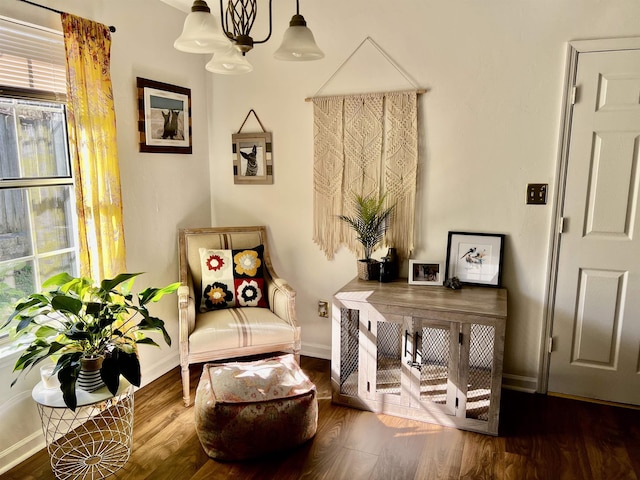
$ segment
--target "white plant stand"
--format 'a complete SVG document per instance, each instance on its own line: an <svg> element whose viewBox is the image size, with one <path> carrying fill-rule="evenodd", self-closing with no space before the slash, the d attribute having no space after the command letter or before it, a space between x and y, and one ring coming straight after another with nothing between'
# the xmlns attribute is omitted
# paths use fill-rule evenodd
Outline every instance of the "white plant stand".
<svg viewBox="0 0 640 480"><path fill-rule="evenodd" d="M121 377L119 390L114 397L106 387L90 393L80 390L76 391L78 403L75 412L65 406L60 388L46 388L42 382L38 383L32 391L32 396L37 405L54 475L61 480L73 479L94 480L105 478L123 467L128 460L131 452L134 414L134 387Z"/></svg>

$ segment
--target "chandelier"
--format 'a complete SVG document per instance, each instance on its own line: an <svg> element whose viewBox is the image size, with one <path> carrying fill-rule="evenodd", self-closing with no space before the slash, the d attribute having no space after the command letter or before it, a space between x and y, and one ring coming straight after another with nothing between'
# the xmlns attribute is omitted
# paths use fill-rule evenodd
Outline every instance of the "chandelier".
<svg viewBox="0 0 640 480"><path fill-rule="evenodd" d="M224 0L220 0L220 22L215 18L205 0L195 0L185 21L183 31L179 38L173 44L177 50L190 53L213 53L212 59L207 63L205 68L213 73L230 74L239 74L251 72L253 68L245 56L255 45L267 42L272 34L272 0L269 0L269 32L263 40L254 40L251 34L258 10L257 0L228 0L225 11ZM304 18L299 12L299 1L296 0L296 13L292 18L286 31L281 46L274 52L274 57L279 60L304 61L322 59L324 55L315 42L313 34L307 26Z"/></svg>

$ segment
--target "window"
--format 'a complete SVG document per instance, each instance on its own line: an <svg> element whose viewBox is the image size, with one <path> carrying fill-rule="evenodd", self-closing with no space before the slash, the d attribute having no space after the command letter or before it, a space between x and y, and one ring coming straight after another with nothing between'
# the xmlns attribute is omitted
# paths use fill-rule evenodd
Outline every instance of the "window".
<svg viewBox="0 0 640 480"><path fill-rule="evenodd" d="M64 97L64 62L64 49L61 35L0 19L0 116L0 320L5 320L12 310L12 304L22 297L39 289L43 281L51 275L64 271L74 275L78 274L78 250L73 176L69 156Z"/></svg>

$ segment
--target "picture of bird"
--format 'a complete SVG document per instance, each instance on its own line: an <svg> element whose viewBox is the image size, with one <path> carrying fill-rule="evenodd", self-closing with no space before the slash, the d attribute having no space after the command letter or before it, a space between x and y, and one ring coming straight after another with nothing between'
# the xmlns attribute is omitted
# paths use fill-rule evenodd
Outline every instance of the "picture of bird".
<svg viewBox="0 0 640 480"><path fill-rule="evenodd" d="M486 255L486 250L479 251L477 247L472 247L460 258L465 260L468 264L480 265L484 262L484 258Z"/></svg>
<svg viewBox="0 0 640 480"><path fill-rule="evenodd" d="M461 257L459 258L462 259L466 257L471 254L472 254L477 251L476 247L472 247Z"/></svg>

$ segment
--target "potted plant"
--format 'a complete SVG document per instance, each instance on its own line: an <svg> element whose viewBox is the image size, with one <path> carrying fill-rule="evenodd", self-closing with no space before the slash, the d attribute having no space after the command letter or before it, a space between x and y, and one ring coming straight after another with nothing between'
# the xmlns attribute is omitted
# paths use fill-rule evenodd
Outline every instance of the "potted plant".
<svg viewBox="0 0 640 480"><path fill-rule="evenodd" d="M338 217L353 228L357 235L356 239L362 244L364 251L364 259L360 259L358 265L358 277L364 280L378 279L380 266L378 261L370 257L374 249L383 238L385 233L389 226L390 219L394 206L386 207L384 206L386 194L377 198L373 196L364 196L357 194L355 196L356 210L354 216L341 215Z"/></svg>
<svg viewBox="0 0 640 480"><path fill-rule="evenodd" d="M43 292L32 294L19 302L1 329L11 328L15 337L19 338L30 334L28 346L16 362L14 372L29 370L44 360L52 357L55 362L53 373L57 375L65 404L74 411L77 405L76 384L83 380L83 365L93 360L98 363L99 377L113 395L118 391L120 374L133 385L139 386L141 378L137 344L159 345L144 335L145 331L160 331L167 345L171 345L171 340L161 319L151 316L146 305L158 301L165 295L177 290L179 283L174 283L162 288L148 288L136 295L130 293L134 280L141 273L124 273L96 284L90 279L61 273L50 278L43 283ZM90 391L96 387L90 373L81 388Z"/></svg>

